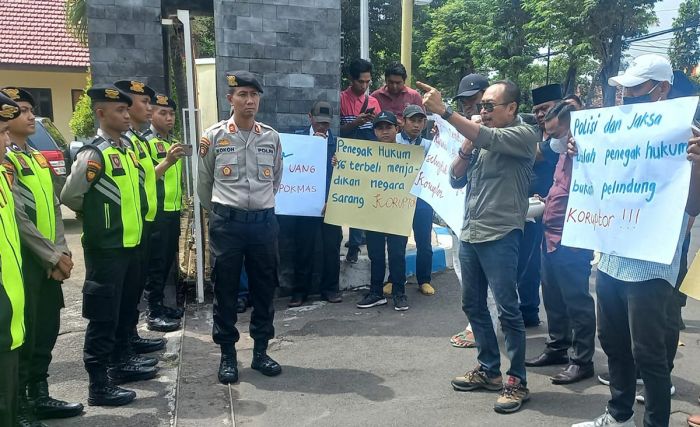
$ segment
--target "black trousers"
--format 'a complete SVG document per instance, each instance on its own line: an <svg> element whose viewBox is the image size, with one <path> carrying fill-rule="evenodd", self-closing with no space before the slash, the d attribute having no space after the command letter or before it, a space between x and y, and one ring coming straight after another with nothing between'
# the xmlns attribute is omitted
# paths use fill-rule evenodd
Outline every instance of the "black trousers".
<svg viewBox="0 0 700 427"><path fill-rule="evenodd" d="M294 252L292 264L294 270L293 279L292 294L297 297L306 298L311 291L314 253L316 239L321 225L322 218L314 217L282 215L278 215L277 218L279 224L280 234L280 246L294 248Z"/></svg>
<svg viewBox="0 0 700 427"><path fill-rule="evenodd" d="M567 356L569 348L573 349L570 359L572 363L580 365L591 365L595 349L596 318L595 311L595 302L589 291L589 280L593 255L591 251L560 246L554 252L548 253L545 246L542 251L542 294L547 318L549 337L546 344L546 351L552 353L560 353Z"/></svg>
<svg viewBox="0 0 700 427"><path fill-rule="evenodd" d="M520 310L526 324L540 321L539 317L540 295L539 291L540 285L541 249L543 238L543 226L540 219L536 222L525 221L525 225L519 253L517 288L520 302Z"/></svg>
<svg viewBox="0 0 700 427"><path fill-rule="evenodd" d="M165 287L171 268L177 257L180 233L180 211L175 212L159 212L150 235L146 283L145 284L145 297L148 303L149 309L155 309L163 304Z"/></svg>
<svg viewBox="0 0 700 427"><path fill-rule="evenodd" d="M64 301L61 283L47 277L47 272L33 253L23 247L22 251L25 298L25 341L20 351L19 361L19 379L20 391L28 384L46 380L48 376L48 368L52 358L51 354L56 342L60 326L60 311L64 306Z"/></svg>
<svg viewBox="0 0 700 427"><path fill-rule="evenodd" d="M366 231L367 249L371 264L370 292L379 295L383 294L383 285L386 273L386 252L388 252L389 273L393 284L392 289L392 295L401 295L405 293L406 271L405 253L408 237L371 231Z"/></svg>
<svg viewBox="0 0 700 427"><path fill-rule="evenodd" d="M600 344L608 357L611 398L608 403L608 411L618 422L623 422L632 417L636 388L636 367L640 373L645 385L645 404L644 427L664 427L669 425L671 396L669 392L671 384L666 345L668 302L673 299L673 287L663 279L650 280L642 282L622 282L598 270L596 284Z"/></svg>
<svg viewBox="0 0 700 427"><path fill-rule="evenodd" d="M140 278L141 253L138 248L120 249L84 249L86 274L83 290L83 317L89 320L85 335L84 352L83 358L87 372L98 374L104 372L112 357L125 348L128 341L130 323L122 320L126 318L132 319L134 308L134 291Z"/></svg>
<svg viewBox="0 0 700 427"><path fill-rule="evenodd" d="M212 277L214 292L213 315L213 341L220 345L232 345L238 341L240 336L236 327L237 317L237 300L239 292L241 270L244 263L249 283L249 298L253 306L250 325L250 334L256 343L256 347L267 345L267 341L274 337L274 313L273 296L278 283L278 271L277 240L279 232L279 225L272 209L262 222L242 222L236 221L229 209L221 205L215 204L209 216L209 236L212 264Z"/></svg>
<svg viewBox="0 0 700 427"><path fill-rule="evenodd" d="M0 426L15 426L18 400L18 359L20 348L10 351L0 352L0 371L3 373L0 376Z"/></svg>
<svg viewBox="0 0 700 427"><path fill-rule="evenodd" d="M339 292L340 256L340 248L343 238L342 230L341 226L331 224L323 223L321 227L323 247L323 271L320 291L322 295L331 295Z"/></svg>

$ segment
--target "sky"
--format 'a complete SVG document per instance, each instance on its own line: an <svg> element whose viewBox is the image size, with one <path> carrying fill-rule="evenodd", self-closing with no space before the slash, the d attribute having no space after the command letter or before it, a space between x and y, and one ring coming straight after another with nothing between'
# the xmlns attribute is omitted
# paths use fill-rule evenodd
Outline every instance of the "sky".
<svg viewBox="0 0 700 427"><path fill-rule="evenodd" d="M633 43L630 48L626 53L632 57L651 52L658 53L666 56L672 33L669 33L645 40ZM656 4L655 9L659 21L658 25L649 28L649 33L672 28L673 19L677 16L679 6L682 0L664 0Z"/></svg>

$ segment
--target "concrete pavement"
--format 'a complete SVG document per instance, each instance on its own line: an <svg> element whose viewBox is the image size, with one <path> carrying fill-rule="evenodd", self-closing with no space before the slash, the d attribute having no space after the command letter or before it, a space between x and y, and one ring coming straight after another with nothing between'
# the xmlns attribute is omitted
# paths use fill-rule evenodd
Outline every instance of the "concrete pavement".
<svg viewBox="0 0 700 427"><path fill-rule="evenodd" d="M139 396L132 405L112 409L88 407L84 415L75 419L46 421L51 426L297 426L368 426L372 425L433 426L500 426L505 423L528 426L564 426L602 414L609 391L593 379L569 386L553 386L548 380L560 367L529 369L528 376L532 398L519 413L499 416L491 408L498 394L485 392L459 393L452 390L449 380L476 365L476 350L451 348L448 337L465 327L465 317L461 310L459 285L452 271L435 276L436 296L422 296L413 283L407 289L411 308L406 312L395 312L392 305L360 311L353 305L361 296L361 291L345 292L345 302L334 305L316 301L295 309L286 309L287 298L276 301L276 336L269 353L284 366L282 376L270 379L250 369L252 342L247 333L249 313L242 316L240 322L242 337L239 347L240 384L221 386L216 379L219 356L218 348L211 342L211 304L190 305L187 310L184 334L174 333L169 336L170 346L158 380L127 385L136 390ZM87 377L82 365L81 353L85 323L80 315L82 271L78 224L73 220L67 220L68 241L75 254L76 272L64 286L66 308L49 380L53 395L62 399L87 402ZM673 380L678 392L673 399L671 426L684 426L687 414L700 411L698 402L700 371L696 360L700 352L700 303L690 300L684 312L687 329L680 334L684 346L679 348ZM534 356L542 350L546 334L546 324L528 330L527 356ZM605 371L605 356L598 347L595 360L598 372ZM636 425L641 425L642 406L637 404ZM508 361L502 357L505 372ZM158 335L145 331L143 335Z"/></svg>

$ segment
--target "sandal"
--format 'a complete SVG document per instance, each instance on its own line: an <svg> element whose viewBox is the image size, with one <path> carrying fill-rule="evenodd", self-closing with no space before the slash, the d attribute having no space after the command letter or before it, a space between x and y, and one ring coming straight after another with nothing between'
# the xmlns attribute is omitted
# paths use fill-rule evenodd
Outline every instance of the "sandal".
<svg viewBox="0 0 700 427"><path fill-rule="evenodd" d="M471 331L466 330L459 333L452 337L450 341L452 346L458 348L472 348L476 347L476 345L473 334Z"/></svg>

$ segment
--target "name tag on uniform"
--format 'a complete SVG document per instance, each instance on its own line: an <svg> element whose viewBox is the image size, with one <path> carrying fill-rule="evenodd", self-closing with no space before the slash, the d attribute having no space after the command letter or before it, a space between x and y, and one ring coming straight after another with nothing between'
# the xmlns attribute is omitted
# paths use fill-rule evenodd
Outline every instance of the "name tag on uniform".
<svg viewBox="0 0 700 427"><path fill-rule="evenodd" d="M258 146L257 151L258 153L269 154L274 154L274 149L271 148L259 147Z"/></svg>
<svg viewBox="0 0 700 427"><path fill-rule="evenodd" d="M215 149L216 154L229 153L234 153L235 151L235 147L233 146L217 146Z"/></svg>

